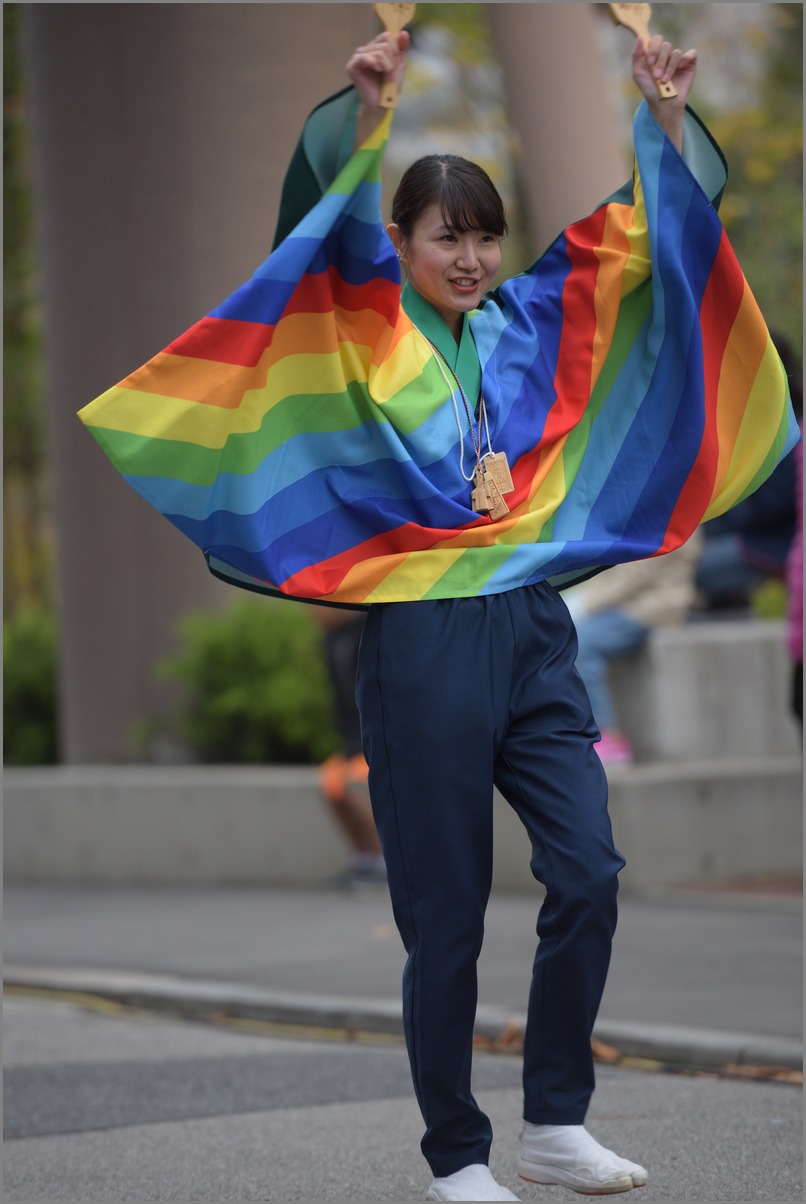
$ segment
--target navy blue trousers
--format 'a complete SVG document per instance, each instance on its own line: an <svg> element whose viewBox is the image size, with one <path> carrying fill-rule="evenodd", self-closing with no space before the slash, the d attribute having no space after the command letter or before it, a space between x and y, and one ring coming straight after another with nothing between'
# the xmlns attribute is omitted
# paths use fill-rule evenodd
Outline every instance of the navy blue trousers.
<svg viewBox="0 0 806 1204"><path fill-rule="evenodd" d="M538 944L532 972L524 1056L524 1118L536 1124L582 1124L594 1086L591 1034L606 979L616 921L617 876L625 861L614 848L608 812L606 779L594 747L598 734L583 682L575 670L576 636L565 604L553 587L543 583L487 597L379 605L369 610L360 651L357 692L373 809L383 848L395 918L408 955L403 976L403 1017L414 1086L427 1128L421 1147L435 1176L447 1176L471 1163L488 1163L492 1131L471 1093L472 1038L477 1000L477 967L492 876L492 804L495 784L523 821L531 843L531 869L547 890L537 921Z"/></svg>

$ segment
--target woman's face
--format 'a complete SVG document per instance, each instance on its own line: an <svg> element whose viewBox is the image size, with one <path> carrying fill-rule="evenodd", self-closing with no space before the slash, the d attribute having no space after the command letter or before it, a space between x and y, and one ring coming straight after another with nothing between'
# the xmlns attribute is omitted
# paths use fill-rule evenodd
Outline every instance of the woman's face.
<svg viewBox="0 0 806 1204"><path fill-rule="evenodd" d="M455 231L446 224L439 204L435 202L425 210L415 224L409 238L402 237L398 227L392 223L387 229L413 288L435 308L455 336L461 331L462 316L477 307L483 294L490 286L501 265L500 238L496 234L477 229L464 232Z"/></svg>

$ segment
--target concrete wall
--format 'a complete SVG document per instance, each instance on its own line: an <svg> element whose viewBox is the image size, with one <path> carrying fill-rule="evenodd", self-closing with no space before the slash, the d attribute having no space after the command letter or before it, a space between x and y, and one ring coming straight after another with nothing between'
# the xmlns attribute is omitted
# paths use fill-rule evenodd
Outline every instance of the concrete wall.
<svg viewBox="0 0 806 1204"><path fill-rule="evenodd" d="M5 772L5 870L7 881L127 883L250 883L268 885L312 885L340 871L347 861L347 849L318 793L315 768L219 766L136 767L70 766ZM629 863L621 878L625 890L646 891L746 877L796 876L802 869L802 761L792 719L785 712L786 662L769 654L781 625L746 623L711 626L708 640L698 628L681 628L674 642L680 715L693 711L700 718L688 727L697 749L712 734L706 760L697 752L610 772L610 808L616 842ZM494 886L503 891L529 887L529 846L517 817L500 797L495 800ZM743 690L717 692L717 705L697 711L695 685L705 682L715 690L728 646ZM720 731L739 732L745 727L755 733L767 731L774 745L728 755L716 738ZM769 663L779 671L767 675L771 693L759 689L758 665ZM777 741L785 724L791 731L796 751L781 751ZM760 722L769 709L780 715L781 729ZM635 663L637 695L646 664ZM670 643L663 638L658 655L669 655ZM646 740L658 739L646 720ZM654 664L655 651L648 651L647 664Z"/></svg>
<svg viewBox="0 0 806 1204"><path fill-rule="evenodd" d="M740 620L706 621L658 630L638 653L614 661L610 673L618 714L641 762L744 759L790 757L799 755L802 746L790 708L790 669L785 622Z"/></svg>
<svg viewBox="0 0 806 1204"><path fill-rule="evenodd" d="M309 768L179 767L97 767L7 771L5 786L5 877L8 882L71 882L117 884L239 884L311 886L339 872L347 862L347 850L317 792L315 771ZM800 763L797 758L640 767L611 773L610 808L616 842L629 863L621 878L625 890L647 891L747 877L761 878L799 874L802 864ZM529 846L518 818L499 796L495 802L494 887L500 890L522 890L530 885Z"/></svg>

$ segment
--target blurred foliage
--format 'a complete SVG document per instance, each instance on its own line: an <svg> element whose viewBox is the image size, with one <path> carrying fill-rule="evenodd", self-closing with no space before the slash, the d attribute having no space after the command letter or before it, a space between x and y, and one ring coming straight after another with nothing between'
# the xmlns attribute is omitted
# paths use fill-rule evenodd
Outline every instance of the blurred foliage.
<svg viewBox="0 0 806 1204"><path fill-rule="evenodd" d="M418 5L412 25L413 45L416 45L418 27L437 26L447 31L452 37L453 49L464 63L485 64L491 61L493 57L487 24L484 3L430 3Z"/></svg>
<svg viewBox="0 0 806 1204"><path fill-rule="evenodd" d="M770 579L750 594L750 607L755 616L763 619L780 620L786 618L788 609L788 597L786 583L778 579Z"/></svg>
<svg viewBox="0 0 806 1204"><path fill-rule="evenodd" d="M33 195L29 163L29 146L21 47L21 5L9 4L3 6L4 113L3 130L4 196L3 225L4 287L3 307L4 375L4 614L14 614L27 607L42 608L51 605L52 579L52 541L45 494L46 478L44 459L41 352L42 336L33 225Z"/></svg>
<svg viewBox="0 0 806 1204"><path fill-rule="evenodd" d="M5 765L53 764L58 760L57 735L57 683L55 623L52 615L39 611L29 611L6 620L3 635L4 657L3 689L4 723L3 742Z"/></svg>
<svg viewBox="0 0 806 1204"><path fill-rule="evenodd" d="M13 4L3 6L4 112L3 135L4 193L3 233L4 277L4 360L6 456L27 467L38 461L36 446L41 440L42 424L38 403L41 392L41 374L38 367L38 351L41 334L35 282L36 268L33 244L33 210L28 158L28 140L20 46L20 8Z"/></svg>
<svg viewBox="0 0 806 1204"><path fill-rule="evenodd" d="M189 742L196 756L203 762L318 763L340 747L332 716L333 697L325 666L321 636L307 606L286 601L240 597L225 614L193 613L180 621L181 651L158 666L159 676L182 683L186 696L178 717L180 735Z"/></svg>
<svg viewBox="0 0 806 1204"><path fill-rule="evenodd" d="M744 40L745 59L759 65L754 88L748 87L737 61L736 103L701 99L706 90L697 84L697 97L692 103L721 146L729 165L729 180L719 212L733 246L769 326L784 332L801 358L803 311L803 167L802 160L803 102L802 79L803 51L803 6L799 4L771 4L766 6L764 24L749 24L740 31L724 31L725 41L731 33L733 53L738 60L737 36ZM686 46L692 45L691 23L698 18L712 21L713 44L701 58L700 72L706 72L719 50L720 5L661 4L653 7L653 20L665 35ZM721 66L730 83L729 63Z"/></svg>

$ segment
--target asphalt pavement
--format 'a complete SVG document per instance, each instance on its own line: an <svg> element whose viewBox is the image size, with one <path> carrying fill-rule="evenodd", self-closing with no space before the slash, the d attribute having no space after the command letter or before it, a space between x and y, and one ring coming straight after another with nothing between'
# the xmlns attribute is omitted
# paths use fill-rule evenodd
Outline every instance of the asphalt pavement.
<svg viewBox="0 0 806 1204"><path fill-rule="evenodd" d="M366 887L357 892L143 887L129 888L8 886L5 892L4 950L6 983L96 993L127 1002L187 1012L223 1011L267 1020L399 1032L403 952L384 887ZM798 896L681 892L654 896L623 896L610 973L596 1031L597 1037L632 1054L708 1066L733 1061L802 1066L802 901ZM492 894L480 964L479 1031L489 1037L524 1018L536 938L535 927L541 894Z"/></svg>
<svg viewBox="0 0 806 1204"><path fill-rule="evenodd" d="M400 1036L399 987L403 956L384 889L291 891L271 890L40 887L9 885L5 893L5 1122L4 1195L8 1200L422 1200L430 1178L418 1148L421 1128ZM623 899L610 976L595 1034L600 1058L589 1126L600 1140L650 1167L650 1180L641 1200L801 1200L802 943L800 898L791 894L680 893ZM513 1170L520 1104L519 1038L528 987L539 895L493 894L480 968L480 1003L474 1089L497 1131L491 1163L500 1180L523 1199L573 1199L570 1191L521 1184Z"/></svg>

